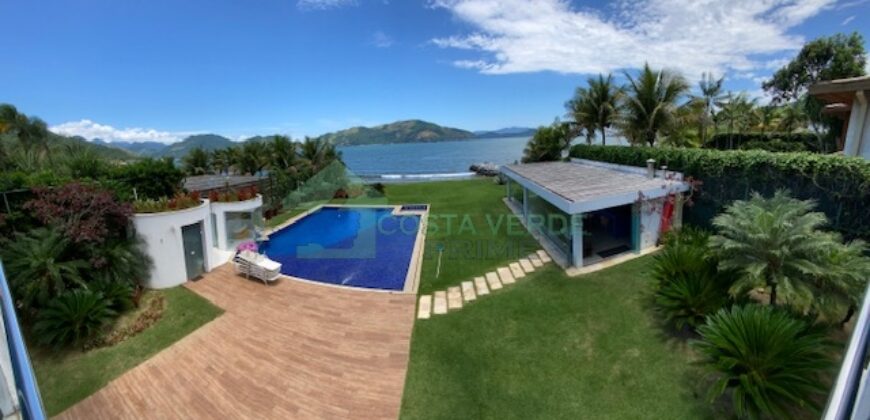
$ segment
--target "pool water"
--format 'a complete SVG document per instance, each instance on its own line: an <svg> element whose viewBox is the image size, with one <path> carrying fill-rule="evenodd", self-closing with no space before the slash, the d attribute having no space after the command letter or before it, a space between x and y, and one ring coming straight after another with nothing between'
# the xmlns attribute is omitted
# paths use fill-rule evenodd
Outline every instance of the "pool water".
<svg viewBox="0 0 870 420"><path fill-rule="evenodd" d="M326 283L376 289L403 290L420 224L420 215L392 215L393 207L328 207L324 206L284 228L271 234L269 239L259 247L269 258L282 264L282 274Z"/></svg>

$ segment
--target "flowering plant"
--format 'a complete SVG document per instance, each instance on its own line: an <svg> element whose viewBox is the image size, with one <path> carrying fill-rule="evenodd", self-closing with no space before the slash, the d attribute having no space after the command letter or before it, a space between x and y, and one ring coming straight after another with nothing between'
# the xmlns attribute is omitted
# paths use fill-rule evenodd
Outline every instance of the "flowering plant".
<svg viewBox="0 0 870 420"><path fill-rule="evenodd" d="M256 242L252 241L246 241L241 243L237 246L237 250L238 252L247 251L258 252L258 247Z"/></svg>

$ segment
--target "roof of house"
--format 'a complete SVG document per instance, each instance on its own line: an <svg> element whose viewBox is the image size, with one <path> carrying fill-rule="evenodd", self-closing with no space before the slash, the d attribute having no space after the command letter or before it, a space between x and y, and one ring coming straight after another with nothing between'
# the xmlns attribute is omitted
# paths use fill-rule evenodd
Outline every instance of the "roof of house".
<svg viewBox="0 0 870 420"><path fill-rule="evenodd" d="M628 204L636 201L642 196L646 199L658 198L671 193L685 191L689 188L682 180L682 174L670 171L665 174L658 170L655 178L649 178L646 174L646 169L642 168L576 159L571 162L549 162L509 165L502 167L503 173L563 210L571 214Z"/></svg>
<svg viewBox="0 0 870 420"><path fill-rule="evenodd" d="M842 103L847 105L851 105L856 91L870 90L870 76L861 76L852 78L840 79L820 82L813 85L808 90L809 94L814 96L827 103Z"/></svg>
<svg viewBox="0 0 870 420"><path fill-rule="evenodd" d="M188 177L184 179L184 188L189 191L207 191L229 187L236 187L244 185L250 185L264 178L259 176L239 175L200 175Z"/></svg>

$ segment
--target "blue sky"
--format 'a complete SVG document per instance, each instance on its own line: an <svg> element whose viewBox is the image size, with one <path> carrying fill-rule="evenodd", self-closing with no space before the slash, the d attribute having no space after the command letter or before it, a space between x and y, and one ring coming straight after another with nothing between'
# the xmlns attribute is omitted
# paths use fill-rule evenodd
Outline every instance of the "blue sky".
<svg viewBox="0 0 870 420"><path fill-rule="evenodd" d="M14 104L23 112L41 117L59 132L116 140L172 142L192 133L212 132L236 138L257 134L315 135L356 125L372 125L403 119L418 118L470 130L547 124L564 113L563 104L591 73L632 70L646 62L679 70L695 81L704 70L726 75L728 88L760 94L759 83L809 39L838 32L858 31L870 38L870 0L746 0L701 2L692 0L625 0L609 3L550 0L291 0L231 1L3 0L0 4L0 101Z"/></svg>

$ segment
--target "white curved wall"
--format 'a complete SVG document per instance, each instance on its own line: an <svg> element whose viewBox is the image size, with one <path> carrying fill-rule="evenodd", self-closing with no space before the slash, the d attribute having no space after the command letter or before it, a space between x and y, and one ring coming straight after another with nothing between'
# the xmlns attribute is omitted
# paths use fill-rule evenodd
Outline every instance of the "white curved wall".
<svg viewBox="0 0 870 420"><path fill-rule="evenodd" d="M159 289L177 286L187 281L187 275L181 227L196 223L201 222L203 236L205 268L208 271L223 263L213 251L213 246L210 232L212 231L209 201L204 199L204 203L197 207L177 211L158 213L138 213L133 215L133 221L136 231L143 239L146 245L146 251L151 257L154 264L152 268L150 277L143 285L149 288Z"/></svg>
<svg viewBox="0 0 870 420"><path fill-rule="evenodd" d="M226 213L231 212L250 212L262 207L262 195L258 195L254 198L249 200L234 202L215 202L211 203L211 213L215 215L216 233L216 242L215 246L219 249L225 251L236 251L227 244L226 219ZM211 234L211 230L207 233Z"/></svg>

